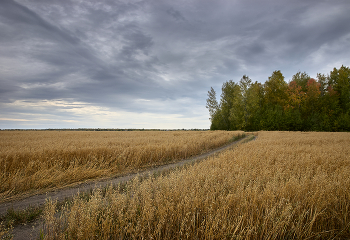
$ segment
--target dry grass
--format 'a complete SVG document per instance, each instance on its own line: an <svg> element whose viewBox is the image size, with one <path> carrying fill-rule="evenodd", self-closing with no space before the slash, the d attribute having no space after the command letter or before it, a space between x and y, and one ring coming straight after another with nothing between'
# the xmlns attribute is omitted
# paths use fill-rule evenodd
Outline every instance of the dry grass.
<svg viewBox="0 0 350 240"><path fill-rule="evenodd" d="M0 164L1 168L0 177L0 202L11 197L40 190L58 187L92 178L108 177L135 171L139 169L185 158L216 148L225 144L234 136L244 133L239 131L234 132L184 131L167 132L151 131L125 132L110 132L44 131L0 131Z"/></svg>
<svg viewBox="0 0 350 240"><path fill-rule="evenodd" d="M350 133L338 133L260 132L257 140L241 145L234 150L225 152L219 156L184 169L175 171L165 176L140 181L136 179L124 188L115 189L111 188L106 191L96 190L88 200L76 197L71 205L66 207L59 217L55 212L55 204L48 201L45 212L45 231L47 239L346 239L350 238Z"/></svg>
<svg viewBox="0 0 350 240"><path fill-rule="evenodd" d="M5 224L2 222L0 222L0 239L13 239L12 228L13 230L12 226L6 227L5 228Z"/></svg>

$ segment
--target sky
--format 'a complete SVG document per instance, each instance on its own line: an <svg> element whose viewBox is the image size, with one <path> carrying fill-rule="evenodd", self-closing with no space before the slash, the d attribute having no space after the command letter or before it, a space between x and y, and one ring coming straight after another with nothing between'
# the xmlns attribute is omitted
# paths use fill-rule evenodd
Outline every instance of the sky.
<svg viewBox="0 0 350 240"><path fill-rule="evenodd" d="M335 67L350 66L350 0L344 0L150 0L0 0L0 129L96 128L196 129L206 129L210 128L209 111L205 108L208 89L214 87L219 101L223 82L230 80L237 81L247 74L253 81L264 83L275 70L281 70L287 83L298 71L305 72L315 79L317 73L328 74Z"/></svg>

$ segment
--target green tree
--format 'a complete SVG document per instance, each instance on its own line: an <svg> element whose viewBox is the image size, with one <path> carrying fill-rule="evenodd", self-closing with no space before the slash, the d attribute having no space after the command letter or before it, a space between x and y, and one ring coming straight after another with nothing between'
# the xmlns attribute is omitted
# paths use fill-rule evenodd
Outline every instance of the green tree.
<svg viewBox="0 0 350 240"><path fill-rule="evenodd" d="M211 124L210 129L213 130L217 130L222 129L223 121L222 115L221 113L221 109L220 109L216 98L216 94L215 90L211 87L211 88L207 95L208 97L206 101L207 102L206 107L209 111L210 118Z"/></svg>
<svg viewBox="0 0 350 240"><path fill-rule="evenodd" d="M237 98L241 97L240 96L240 89L239 85L238 85L231 80L226 82L225 82L222 87L222 91L220 103L220 107L223 120L225 127L226 130L235 130L238 128L236 124L232 119L231 114L233 110L235 113L234 107L236 107Z"/></svg>
<svg viewBox="0 0 350 240"><path fill-rule="evenodd" d="M329 85L333 87L334 90L338 93L339 101L340 106L343 111L343 113L345 113L349 112L350 108L350 68L343 66L342 66L338 69L334 68L330 73L329 80Z"/></svg>
<svg viewBox="0 0 350 240"><path fill-rule="evenodd" d="M231 99L232 103L230 111L230 115L229 119L231 124L231 130L234 130L243 129L244 123L244 109L242 95L240 86L237 83L234 88L235 92Z"/></svg>
<svg viewBox="0 0 350 240"><path fill-rule="evenodd" d="M321 115L320 130L323 131L337 131L338 129L338 117L341 110L339 106L339 95L333 88L331 84L327 88L325 95L322 97L321 102Z"/></svg>
<svg viewBox="0 0 350 240"><path fill-rule="evenodd" d="M302 92L302 87L295 81L291 81L288 86L287 91L287 103L285 107L286 110L292 109L296 109L300 110L301 107L304 103L306 96L306 94L303 90Z"/></svg>
<svg viewBox="0 0 350 240"><path fill-rule="evenodd" d="M261 116L262 111L261 111L263 104L263 89L262 84L256 82L249 85L251 86L247 89L246 96L246 104L245 125L244 130L249 130L253 131L255 130L259 130L260 114Z"/></svg>
<svg viewBox="0 0 350 240"><path fill-rule="evenodd" d="M248 76L244 75L243 76L240 81L239 84L241 91L241 108L242 114L241 112L242 117L240 127L240 129L245 130L248 123L248 120L250 116L251 112L248 105L249 99L248 92L251 86L251 80Z"/></svg>
<svg viewBox="0 0 350 240"><path fill-rule="evenodd" d="M283 74L279 70L273 72L264 85L264 101L263 112L261 120L261 126L266 130L282 130L286 125L284 112L284 108L287 104L288 100L287 90L288 86L284 79Z"/></svg>
<svg viewBox="0 0 350 240"><path fill-rule="evenodd" d="M307 89L305 97L305 101L303 109L304 113L304 126L305 130L316 130L320 128L319 123L320 125L320 120L321 116L320 111L320 98L321 94L320 85L315 79L311 78L308 81L307 85Z"/></svg>
<svg viewBox="0 0 350 240"><path fill-rule="evenodd" d="M283 130L286 130L292 131L299 130L304 130L303 123L302 113L301 112L305 102L306 96L306 92L302 91L302 87L294 80L295 81L291 81L288 85L287 93L288 97L287 103L284 109L285 116L284 116L286 123L286 129Z"/></svg>
<svg viewBox="0 0 350 240"><path fill-rule="evenodd" d="M306 100L309 106L311 111L314 111L316 108L316 106L318 103L319 98L321 93L320 86L320 85L315 79L311 78L308 81L307 85Z"/></svg>
<svg viewBox="0 0 350 240"><path fill-rule="evenodd" d="M278 105L283 107L286 103L288 98L286 90L287 90L287 84L284 79L284 77L280 70L276 71L274 71L272 75L267 79L269 80L265 82L265 86L264 91L265 89L265 95L266 103L272 106L274 106Z"/></svg>
<svg viewBox="0 0 350 240"><path fill-rule="evenodd" d="M206 107L209 111L210 117L212 119L214 115L215 115L219 108L219 106L216 98L216 94L215 90L211 87L211 88L207 95L208 97L206 101L207 102Z"/></svg>
<svg viewBox="0 0 350 240"><path fill-rule="evenodd" d="M301 87L301 91L306 92L307 89L307 85L309 78L310 80L310 76L305 72L303 72L303 73L299 71L299 72L292 76L292 82L294 81L296 84L297 85Z"/></svg>
<svg viewBox="0 0 350 240"><path fill-rule="evenodd" d="M221 109L219 108L216 112L211 119L211 123L210 130L226 130L225 124L222 116Z"/></svg>
<svg viewBox="0 0 350 240"><path fill-rule="evenodd" d="M324 96L327 90L328 81L326 76L325 74L317 73L317 75L318 83L320 84L320 88L321 96L322 97Z"/></svg>
<svg viewBox="0 0 350 240"><path fill-rule="evenodd" d="M257 82L253 83L249 77L244 74L237 85L231 80L224 83L222 87L221 99L219 105L216 99L216 94L213 88L208 92L207 106L211 117L211 129L232 130L240 129L253 131L256 130L289 130L293 131L297 130L334 131L350 131L350 68L343 66L338 69L334 68L328 76L318 73L317 80L311 78L304 72L299 72L293 76L291 81L287 84L281 71L274 71L267 81L263 84Z"/></svg>

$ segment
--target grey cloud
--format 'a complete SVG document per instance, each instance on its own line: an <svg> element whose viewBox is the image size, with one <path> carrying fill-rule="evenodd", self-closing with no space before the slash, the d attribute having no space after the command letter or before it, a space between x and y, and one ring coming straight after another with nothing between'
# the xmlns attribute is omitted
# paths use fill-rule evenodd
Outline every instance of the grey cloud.
<svg viewBox="0 0 350 240"><path fill-rule="evenodd" d="M2 103L18 100L29 100L33 101L46 100L68 99L117 110L121 109L132 112L164 113L164 114L177 113L186 116L196 116L194 109L201 105L205 108L205 97L211 85L220 93L222 83L230 79L237 81L245 74L249 75L253 81L265 81L272 71L280 69L286 77L297 72L344 61L345 66L348 62L345 37L350 33L349 4L342 0L330 1L277 1L273 0L219 1L204 0L186 1L140 1L134 2L109 0L101 1L84 1L4 0L0 5L0 62L3 66L0 70L5 80L0 83L0 99ZM314 63L306 61L317 52L324 55ZM342 59L337 59L333 52L343 48ZM329 46L324 52L319 52L324 46ZM328 62L319 62L326 57ZM338 39L343 39L341 45Z"/></svg>
<svg viewBox="0 0 350 240"><path fill-rule="evenodd" d="M0 9L2 18L9 23L20 29L20 32L17 32L22 36L24 32L27 34L35 36L31 34L39 35L46 38L56 39L58 38L67 42L71 44L78 44L79 40L73 37L69 34L62 30L50 24L44 20L37 14L26 7L12 0L4 0Z"/></svg>
<svg viewBox="0 0 350 240"><path fill-rule="evenodd" d="M186 20L182 14L180 14L182 13L178 11L171 7L172 8L169 8L166 12L176 20L181 21L186 21Z"/></svg>
<svg viewBox="0 0 350 240"><path fill-rule="evenodd" d="M16 94L16 93L19 89L20 88L9 81L5 79L1 79L0 84L0 103L3 102L7 102L11 101Z"/></svg>

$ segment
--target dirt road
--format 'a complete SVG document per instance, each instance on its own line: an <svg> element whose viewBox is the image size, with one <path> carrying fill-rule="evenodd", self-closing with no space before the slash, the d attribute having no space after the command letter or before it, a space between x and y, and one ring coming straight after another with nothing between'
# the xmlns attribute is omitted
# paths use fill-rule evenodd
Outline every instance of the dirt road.
<svg viewBox="0 0 350 240"><path fill-rule="evenodd" d="M44 205L46 198L50 198L53 200L62 201L75 195L79 192L81 193L89 191L94 188L98 187L102 188L111 185L116 185L130 180L136 177L136 176L145 177L168 170L172 169L196 162L215 155L223 151L234 147L241 142L252 138L252 135L249 135L244 138L209 152L173 163L155 167L143 171L114 178L101 181L101 180L92 181L80 184L73 187L60 189L42 194L31 196L22 200L6 202L0 204L0 216L5 215L8 209L12 208L15 210L21 210L30 207L40 206ZM40 221L26 225L16 226L13 231L14 239L37 239Z"/></svg>

